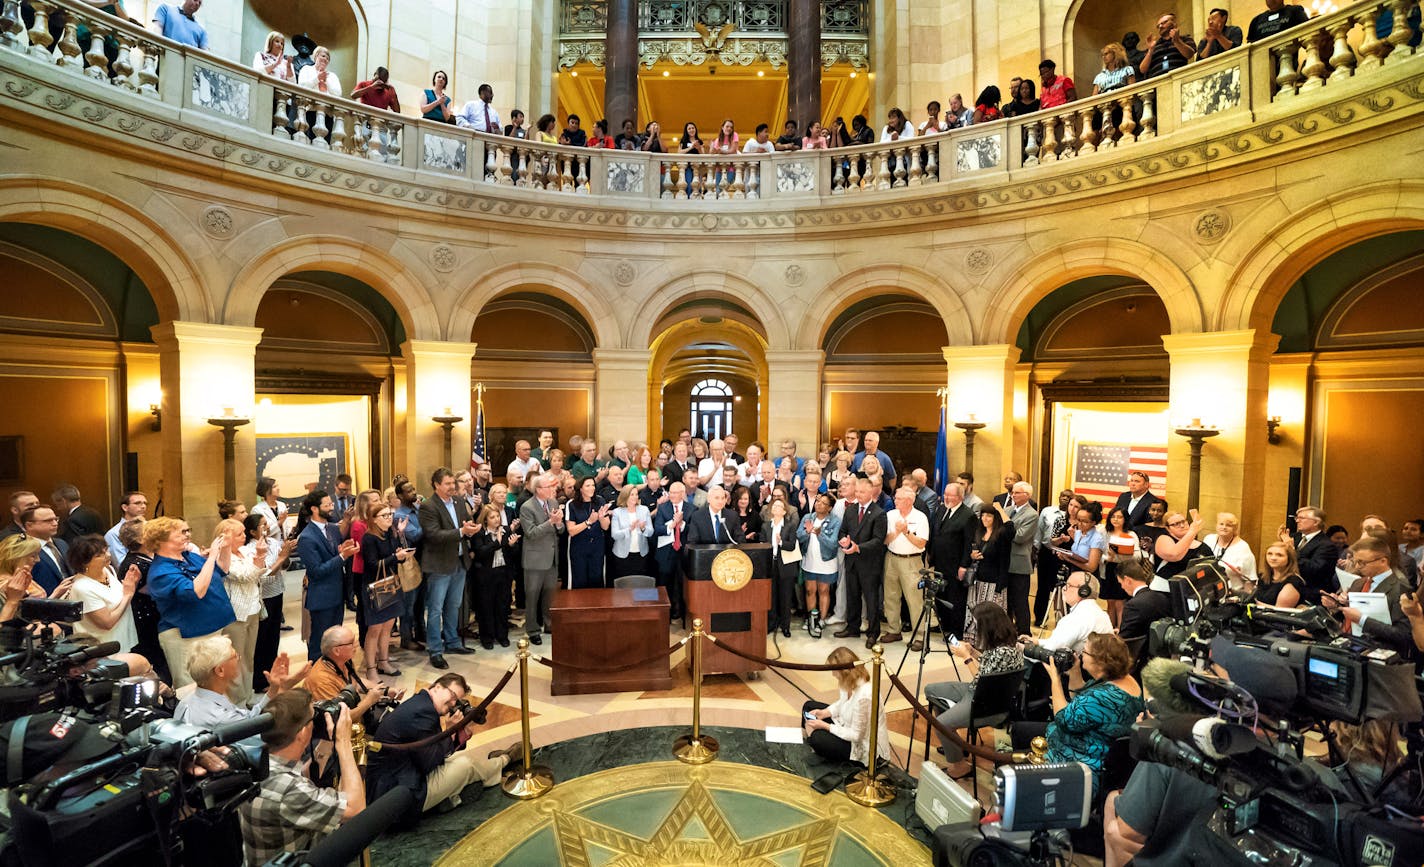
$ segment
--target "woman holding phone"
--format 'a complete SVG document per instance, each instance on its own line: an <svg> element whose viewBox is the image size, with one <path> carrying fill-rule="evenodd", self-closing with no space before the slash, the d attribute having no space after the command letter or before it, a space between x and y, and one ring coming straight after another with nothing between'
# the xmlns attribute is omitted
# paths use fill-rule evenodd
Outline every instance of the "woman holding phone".
<svg viewBox="0 0 1424 867"><path fill-rule="evenodd" d="M401 546L401 539L393 529L394 511L382 501L370 514L370 518L360 542L363 580L361 584L367 624L364 648L364 654L367 678L374 682L378 675L397 676L402 672L391 664L389 657L390 622L403 611L402 594L397 581L395 595L387 595L383 601L375 599L370 588L377 581L396 577L400 563L412 557L415 549Z"/></svg>

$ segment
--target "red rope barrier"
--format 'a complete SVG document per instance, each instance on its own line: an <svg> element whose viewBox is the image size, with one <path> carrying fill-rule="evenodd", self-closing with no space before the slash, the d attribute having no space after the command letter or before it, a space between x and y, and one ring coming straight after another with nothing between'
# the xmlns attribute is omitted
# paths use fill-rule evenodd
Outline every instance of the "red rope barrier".
<svg viewBox="0 0 1424 867"><path fill-rule="evenodd" d="M768 659L764 657L747 653L718 640L714 635L707 634L707 638L721 648L737 656L752 662L771 667L802 671L833 671L848 670L857 666L866 664L868 660L834 665L826 664L815 665L811 664L794 663Z"/></svg>
<svg viewBox="0 0 1424 867"><path fill-rule="evenodd" d="M414 742L395 744L373 741L367 745L372 752L391 751L407 751L421 748L437 742L443 738L454 736L471 721L483 723L487 717L486 709L502 691L518 668L517 664L507 670L502 678L494 688L480 703L464 713L455 725Z"/></svg>

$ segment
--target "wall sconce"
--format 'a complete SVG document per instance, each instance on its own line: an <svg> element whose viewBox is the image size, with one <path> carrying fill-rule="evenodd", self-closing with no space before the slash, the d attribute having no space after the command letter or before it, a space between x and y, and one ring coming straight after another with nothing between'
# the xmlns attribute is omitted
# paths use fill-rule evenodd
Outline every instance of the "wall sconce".
<svg viewBox="0 0 1424 867"><path fill-rule="evenodd" d="M153 418L150 424L150 430L153 432L161 432L162 419L161 406L157 403L151 403L149 409L150 414Z"/></svg>
<svg viewBox="0 0 1424 867"><path fill-rule="evenodd" d="M1281 415L1269 416L1266 423L1268 434L1268 443L1273 445L1281 443L1281 436L1277 431L1282 422Z"/></svg>

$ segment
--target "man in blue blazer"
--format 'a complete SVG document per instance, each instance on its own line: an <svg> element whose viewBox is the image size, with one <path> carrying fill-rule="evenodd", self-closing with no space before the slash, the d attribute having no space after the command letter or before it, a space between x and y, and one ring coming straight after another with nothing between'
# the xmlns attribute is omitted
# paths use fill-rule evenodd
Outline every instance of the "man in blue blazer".
<svg viewBox="0 0 1424 867"><path fill-rule="evenodd" d="M675 481L668 487L668 500L657 507L654 517L654 558L658 568L657 583L667 589L670 606L670 619L683 618L682 567L681 555L685 545L688 523L694 508L686 497L686 488L683 482Z"/></svg>
<svg viewBox="0 0 1424 867"><path fill-rule="evenodd" d="M344 614L343 588L345 564L359 549L359 544L353 540L342 541L338 527L329 523L334 511L331 497L325 491L315 490L308 494L301 503L301 514L309 519L298 539L297 551L306 569L306 586L304 606L310 613L310 637L308 643L309 660L314 662L321 657L321 637L328 628L341 624Z"/></svg>
<svg viewBox="0 0 1424 867"><path fill-rule="evenodd" d="M42 546L38 560L32 570L33 580L41 586L47 595L52 594L62 581L71 574L67 564L68 544L58 537L59 521L54 509L45 505L36 505L24 510L21 519L25 534L41 542Z"/></svg>

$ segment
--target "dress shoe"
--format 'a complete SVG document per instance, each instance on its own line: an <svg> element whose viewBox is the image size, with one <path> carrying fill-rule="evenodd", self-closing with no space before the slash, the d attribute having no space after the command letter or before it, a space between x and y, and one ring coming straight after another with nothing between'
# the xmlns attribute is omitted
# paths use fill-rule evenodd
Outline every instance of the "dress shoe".
<svg viewBox="0 0 1424 867"><path fill-rule="evenodd" d="M402 650L411 651L423 651L424 647L421 643L410 639L402 639L399 646Z"/></svg>
<svg viewBox="0 0 1424 867"><path fill-rule="evenodd" d="M900 642L902 640L902 636L898 631L893 633L885 633L881 635L879 639L880 643L885 644Z"/></svg>
<svg viewBox="0 0 1424 867"><path fill-rule="evenodd" d="M476 652L472 649L461 645L448 648L446 652L458 655L472 655Z"/></svg>
<svg viewBox="0 0 1424 867"><path fill-rule="evenodd" d="M833 633L833 637L842 638L859 637L861 634L860 630L847 627Z"/></svg>
<svg viewBox="0 0 1424 867"><path fill-rule="evenodd" d="M521 742L516 742L503 749L492 750L487 755L487 759L494 760L501 756L505 756L507 759L505 767L518 764L522 761L523 750Z"/></svg>
<svg viewBox="0 0 1424 867"><path fill-rule="evenodd" d="M791 634L789 626L790 625L784 624L781 627L781 632L783 637L790 638Z"/></svg>
<svg viewBox="0 0 1424 867"><path fill-rule="evenodd" d="M530 635L528 639L531 645L542 645L542 639L541 635L536 633L537 634Z"/></svg>
<svg viewBox="0 0 1424 867"><path fill-rule="evenodd" d="M501 638L498 643L501 647L506 648L510 647L510 642L508 638Z"/></svg>
<svg viewBox="0 0 1424 867"><path fill-rule="evenodd" d="M430 664L438 669L449 669L449 664L448 663L441 654L434 654L430 655Z"/></svg>
<svg viewBox="0 0 1424 867"><path fill-rule="evenodd" d="M481 644L484 649L488 651L493 650L494 644L492 641L482 641Z"/></svg>
<svg viewBox="0 0 1424 867"><path fill-rule="evenodd" d="M865 646L868 650L872 649L876 646L877 642L877 638L873 634L867 636L865 642Z"/></svg>
<svg viewBox="0 0 1424 867"><path fill-rule="evenodd" d="M910 647L911 652L920 652L923 648L923 642L918 639L911 641L909 648Z"/></svg>

